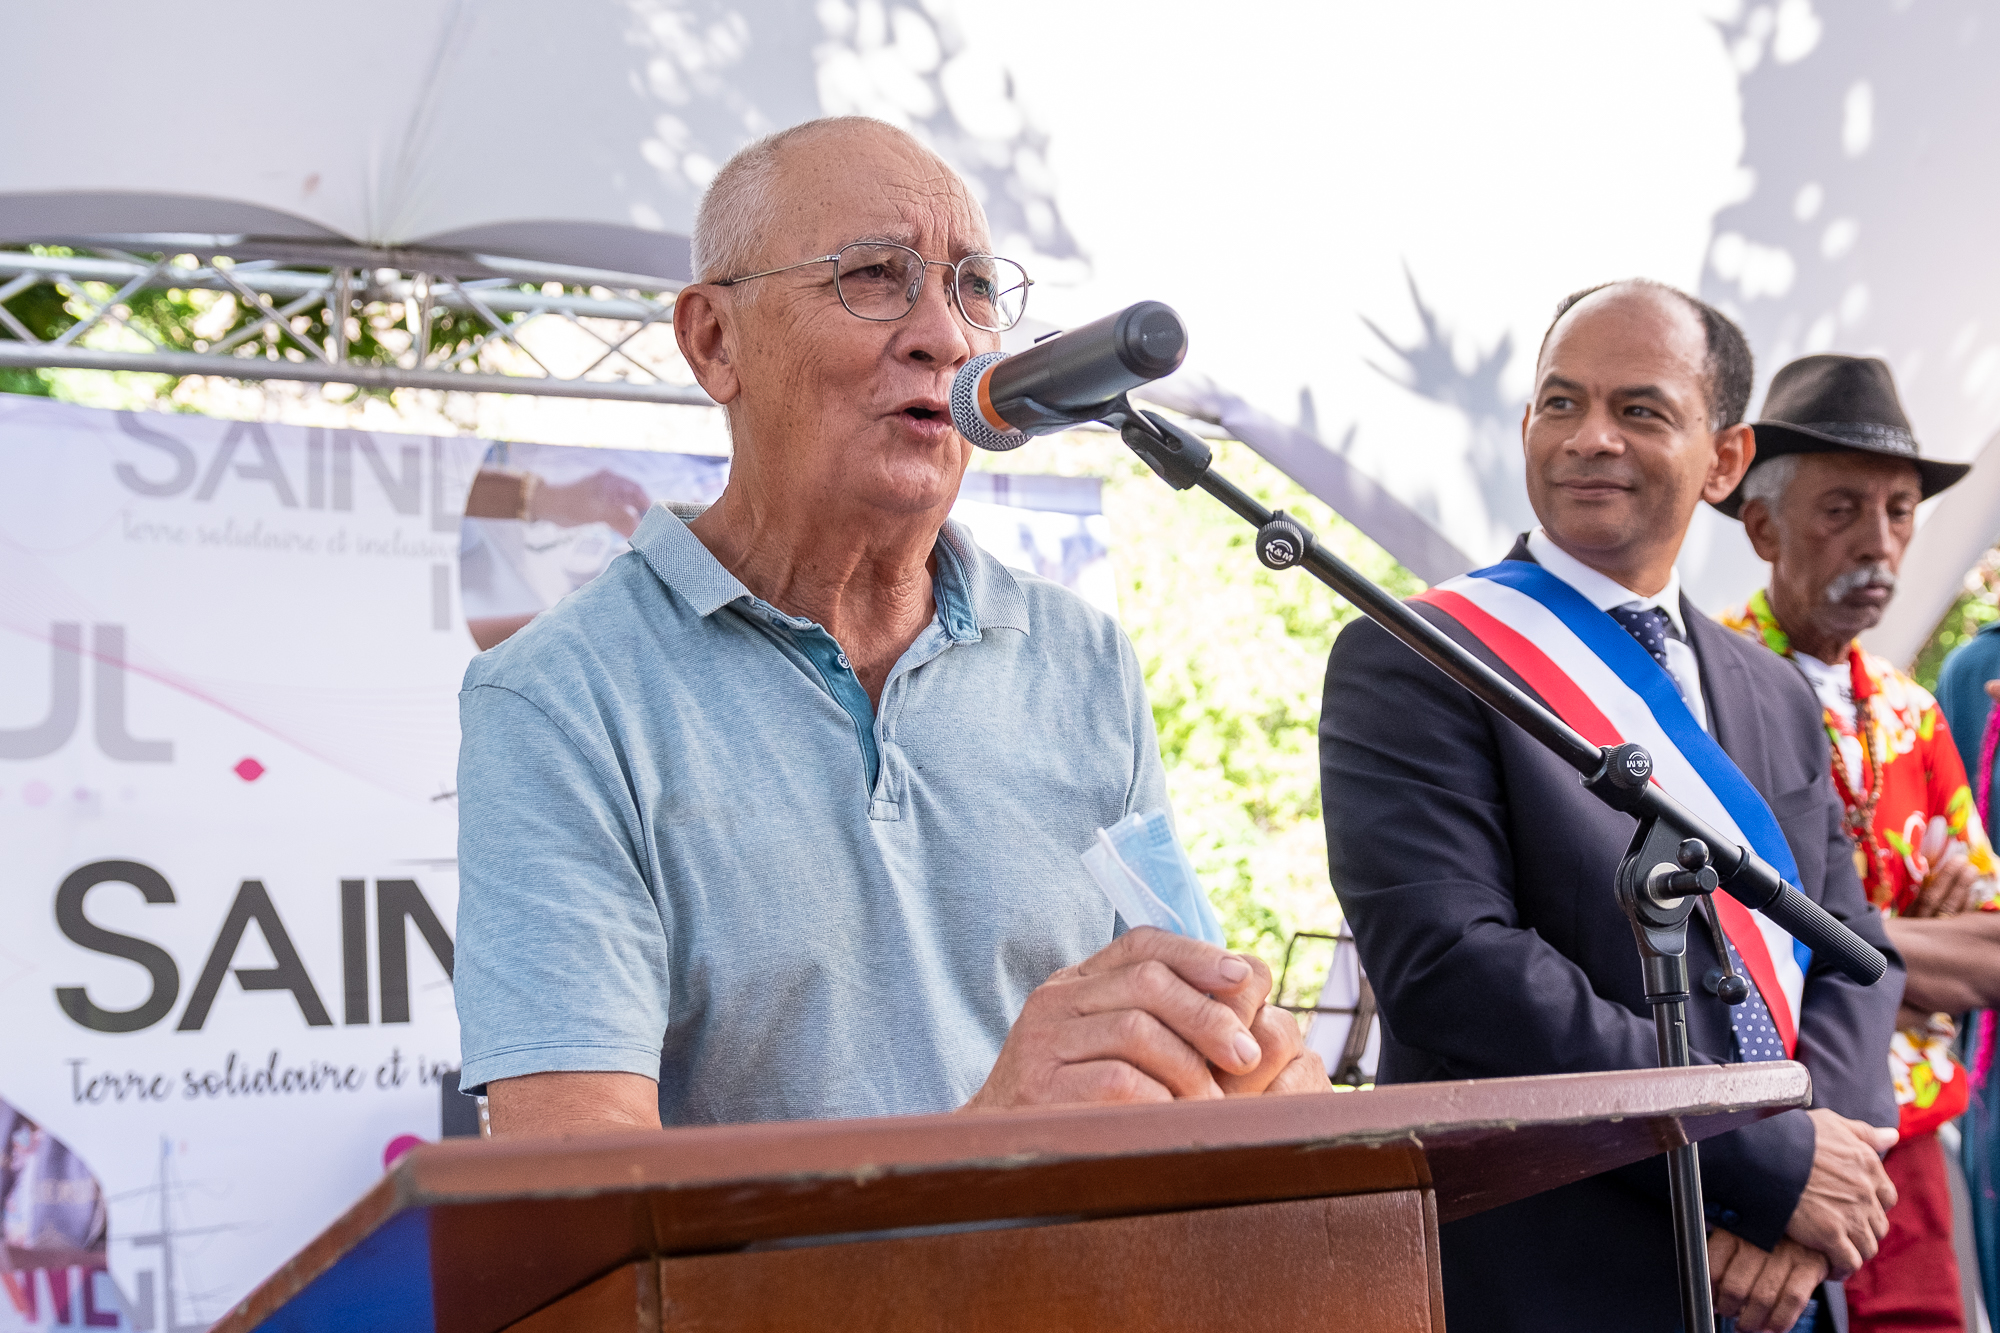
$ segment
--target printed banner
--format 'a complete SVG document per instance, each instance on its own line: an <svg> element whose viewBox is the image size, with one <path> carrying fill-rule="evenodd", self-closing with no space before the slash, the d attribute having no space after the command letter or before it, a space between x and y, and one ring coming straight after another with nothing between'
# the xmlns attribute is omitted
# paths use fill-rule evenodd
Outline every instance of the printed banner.
<svg viewBox="0 0 2000 1333"><path fill-rule="evenodd" d="M458 1040L450 981L455 913L457 690L469 657L603 570L647 506L664 500L692 513L721 493L727 460L683 455L517 445L102 411L0 394L0 930L0 1136L0 1330L117 1327L173 1333L205 1328L356 1199L402 1150L472 1119L456 1088ZM1115 607L1096 481L973 474L956 513L995 554Z"/></svg>

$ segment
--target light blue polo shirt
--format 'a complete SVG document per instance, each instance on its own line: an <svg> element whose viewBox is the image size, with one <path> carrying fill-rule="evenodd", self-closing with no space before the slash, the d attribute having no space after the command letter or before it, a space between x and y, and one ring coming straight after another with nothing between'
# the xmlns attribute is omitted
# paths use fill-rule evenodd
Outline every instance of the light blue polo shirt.
<svg viewBox="0 0 2000 1333"><path fill-rule="evenodd" d="M471 663L461 697L460 894L455 979L466 1087L542 1071L625 1071L659 1078L662 1121L669 1125L935 1112L958 1107L981 1085L1030 990L1112 940L1115 915L1078 860L1097 828L1167 804L1162 766L1136 655L1113 620L1058 584L1006 569L950 523L935 546L934 619L892 669L877 713L830 635L753 597L667 509L655 506L607 572Z"/></svg>

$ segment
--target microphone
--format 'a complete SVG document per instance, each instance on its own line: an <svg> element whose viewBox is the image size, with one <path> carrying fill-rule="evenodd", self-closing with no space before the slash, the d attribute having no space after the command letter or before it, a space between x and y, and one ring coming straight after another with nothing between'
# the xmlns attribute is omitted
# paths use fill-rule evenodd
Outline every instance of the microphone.
<svg viewBox="0 0 2000 1333"><path fill-rule="evenodd" d="M1187 329L1174 309L1158 301L1143 301L1076 329L1042 340L1019 354L988 353L972 358L955 376L949 396L955 428L974 445L994 452L1015 449L1032 437L1100 418L1123 393L1171 373L1181 365L1187 349Z"/></svg>

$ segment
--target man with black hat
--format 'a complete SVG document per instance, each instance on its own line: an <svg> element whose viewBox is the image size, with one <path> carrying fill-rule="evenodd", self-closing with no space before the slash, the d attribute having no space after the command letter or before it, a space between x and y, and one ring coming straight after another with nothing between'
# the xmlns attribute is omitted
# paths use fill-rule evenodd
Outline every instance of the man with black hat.
<svg viewBox="0 0 2000 1333"><path fill-rule="evenodd" d="M1891 597L1919 503L1962 478L1968 467L1921 457L1886 364L1875 358L1815 354L1790 363L1774 376L1763 419L1755 422L1756 460L1739 487L1716 507L1742 520L1758 554L1772 565L1770 587L1723 621L1792 661L1823 704L1834 786L1842 798L1858 871L1872 903L1890 915L1889 932L1909 967L1905 998L1889 1059L1899 1105L1899 1140L1884 1164L1900 1195L1878 1254L1845 1285L1852 1329L1961 1329L1965 1327L1953 1249L1947 1169L1935 1130L1966 1107L1968 1076L1952 1057L1952 1013L2000 999L1967 990L1977 980L1954 954L1991 947L1988 924L1958 914L1992 907L1994 861L1950 733L1931 694L1891 663L1860 648L1855 637L1878 623Z"/></svg>

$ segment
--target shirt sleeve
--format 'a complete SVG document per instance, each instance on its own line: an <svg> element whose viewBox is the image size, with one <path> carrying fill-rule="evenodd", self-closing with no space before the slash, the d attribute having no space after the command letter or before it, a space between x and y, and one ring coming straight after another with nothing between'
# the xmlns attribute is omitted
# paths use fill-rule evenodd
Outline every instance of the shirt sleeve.
<svg viewBox="0 0 2000 1333"><path fill-rule="evenodd" d="M553 1071L626 1072L657 1079L667 1018L668 938L646 871L642 826L629 789L608 756L593 756L534 702L507 688L481 683L461 693L459 900L454 983L461 1033L463 1090L478 1094L492 1080Z"/></svg>
<svg viewBox="0 0 2000 1333"><path fill-rule="evenodd" d="M1125 815L1166 811L1172 820L1172 812L1154 719L1144 683L1143 670L1129 641L1121 630L1116 635L1119 665L1133 743L1132 779L1124 809Z"/></svg>

